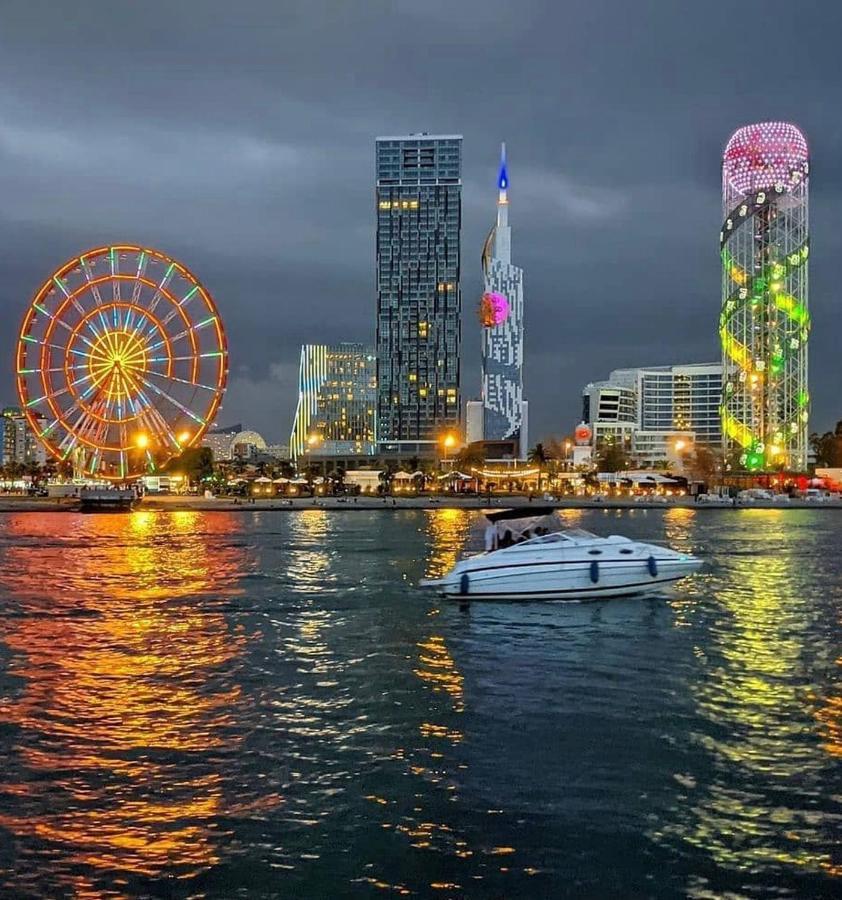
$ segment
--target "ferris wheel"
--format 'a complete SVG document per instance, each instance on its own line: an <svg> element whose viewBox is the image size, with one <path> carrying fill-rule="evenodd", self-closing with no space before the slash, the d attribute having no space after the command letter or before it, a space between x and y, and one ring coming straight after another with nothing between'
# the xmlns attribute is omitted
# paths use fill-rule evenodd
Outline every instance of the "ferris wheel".
<svg viewBox="0 0 842 900"><path fill-rule="evenodd" d="M44 282L31 303L22 323L16 355L17 386L20 402L36 435L55 458L72 461L78 471L119 481L153 471L187 447L198 444L218 410L227 381L228 357L224 328L212 297L187 268L156 250L129 245L97 248L67 262Z"/></svg>

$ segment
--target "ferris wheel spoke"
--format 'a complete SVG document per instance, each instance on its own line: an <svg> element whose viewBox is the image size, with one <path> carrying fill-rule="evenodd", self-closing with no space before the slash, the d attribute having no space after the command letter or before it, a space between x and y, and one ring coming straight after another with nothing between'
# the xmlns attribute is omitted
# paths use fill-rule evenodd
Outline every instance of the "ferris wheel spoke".
<svg viewBox="0 0 842 900"><path fill-rule="evenodd" d="M84 275L90 291L93 296L97 306L102 306L103 302L98 285L93 283L95 279L91 270L90 265L86 258L84 257L80 257L80 261Z"/></svg>
<svg viewBox="0 0 842 900"><path fill-rule="evenodd" d="M139 300L143 282L141 280L145 275L148 260L148 256L145 251L141 251L138 263L135 282L132 294L131 301L133 305L137 305Z"/></svg>
<svg viewBox="0 0 842 900"><path fill-rule="evenodd" d="M85 314L84 307L79 303L78 299L73 292L69 291L63 280L57 276L53 276L53 282L71 302L76 309L83 315Z"/></svg>
<svg viewBox="0 0 842 900"><path fill-rule="evenodd" d="M212 352L207 352L196 355L191 354L186 356L164 357L154 357L150 358L149 362L163 362L192 361L197 358L212 358L225 356L224 351L214 351Z"/></svg>
<svg viewBox="0 0 842 900"><path fill-rule="evenodd" d="M119 260L115 248L111 247L109 251L109 258L112 280L111 278L112 290L112 300L116 303L121 302L119 270Z"/></svg>
<svg viewBox="0 0 842 900"><path fill-rule="evenodd" d="M195 421L203 425L207 424L205 421L194 413L187 407L167 392L163 390L156 385L141 376L139 376L146 386L169 401L173 405L179 409Z"/></svg>
<svg viewBox="0 0 842 900"><path fill-rule="evenodd" d="M76 329L68 323L62 318L58 318L52 314L45 308L35 302L34 307L46 317L53 322L66 330L72 335L77 334ZM92 348L95 345L80 333L78 333L78 338Z"/></svg>
<svg viewBox="0 0 842 900"><path fill-rule="evenodd" d="M147 373L154 376L183 384L193 387L200 388L214 392L218 390L218 386L212 386L174 376L167 375L163 373L152 370L147 370Z"/></svg>
<svg viewBox="0 0 842 900"><path fill-rule="evenodd" d="M162 324L164 325L168 324L197 293L199 290L199 285L194 285L191 289L162 320Z"/></svg>
<svg viewBox="0 0 842 900"><path fill-rule="evenodd" d="M163 295L163 291L167 289L170 280L175 269L175 264L171 263L158 285L148 307L147 308L150 313L154 312L157 305L160 301Z"/></svg>
<svg viewBox="0 0 842 900"><path fill-rule="evenodd" d="M156 407L150 404L145 409L143 415L143 420L149 422L150 430L161 438L163 443L169 442L174 449L178 449L179 445L175 435L164 417Z"/></svg>
<svg viewBox="0 0 842 900"><path fill-rule="evenodd" d="M187 328L170 338L170 342L173 343L178 340L191 334L191 332L195 332L217 321L217 316L213 315L202 321ZM153 351L163 346L165 342L161 341L151 346L148 350Z"/></svg>
<svg viewBox="0 0 842 900"><path fill-rule="evenodd" d="M27 401L26 406L28 409L45 401L50 401L69 393L70 389L69 385L54 392L49 392L35 399Z"/></svg>

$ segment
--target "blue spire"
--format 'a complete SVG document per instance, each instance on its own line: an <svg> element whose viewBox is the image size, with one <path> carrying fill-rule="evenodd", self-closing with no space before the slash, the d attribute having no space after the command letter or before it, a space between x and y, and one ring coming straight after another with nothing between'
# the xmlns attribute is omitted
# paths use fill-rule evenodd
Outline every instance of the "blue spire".
<svg viewBox="0 0 842 900"><path fill-rule="evenodd" d="M504 191L508 189L509 183L506 161L506 148L505 143L501 143L501 159L498 180L498 189Z"/></svg>

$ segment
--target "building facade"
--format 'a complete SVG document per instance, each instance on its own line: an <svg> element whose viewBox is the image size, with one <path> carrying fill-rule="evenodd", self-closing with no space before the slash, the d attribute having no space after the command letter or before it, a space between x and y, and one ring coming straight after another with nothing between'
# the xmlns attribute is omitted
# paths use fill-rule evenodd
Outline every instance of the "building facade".
<svg viewBox="0 0 842 900"><path fill-rule="evenodd" d="M378 395L377 408L379 439L392 445L435 442L443 431L460 427L461 288L460 281L461 193L461 135L416 135L376 138L376 272L377 306L376 346Z"/></svg>
<svg viewBox="0 0 842 900"><path fill-rule="evenodd" d="M44 465L47 460L45 448L37 438L26 417L20 409L15 407L8 407L0 411L0 464L5 466L15 464L23 465L32 464Z"/></svg>
<svg viewBox="0 0 842 900"><path fill-rule="evenodd" d="M299 397L290 439L290 457L297 460L309 451L322 456L373 455L376 450L377 418L377 376L375 355L372 348L358 343L341 343L336 345L308 344L302 346L299 376Z"/></svg>
<svg viewBox="0 0 842 900"><path fill-rule="evenodd" d="M583 391L583 401L582 422L590 426L592 446L599 448L606 443L620 443L627 449L631 448L632 435L638 426L638 407L636 390L632 384L625 384L610 380L588 384Z"/></svg>
<svg viewBox="0 0 842 900"><path fill-rule="evenodd" d="M212 450L214 461L226 461L232 458L231 451L232 439L244 430L240 423L234 425L222 428L215 428L206 432L202 439L202 446L208 447Z"/></svg>
<svg viewBox="0 0 842 900"><path fill-rule="evenodd" d="M583 391L583 422L590 427L592 448L599 449L607 443L618 443L642 465L665 461L673 463L696 446L704 446L718 450L721 445L720 402L722 387L722 366L717 363L706 363L613 370L607 381L588 384Z"/></svg>
<svg viewBox="0 0 842 900"><path fill-rule="evenodd" d="M809 247L808 214L809 151L804 135L793 125L780 122L766 122L742 127L731 136L724 153L722 169L723 226L719 237L723 267L720 327L723 366L725 370L722 410L723 447L730 465L749 471L780 469L803 471L807 466L809 404L807 347L810 325L808 302L808 265Z"/></svg>
<svg viewBox="0 0 842 900"><path fill-rule="evenodd" d="M634 391L636 406L636 419L642 429L655 432L678 431L692 431L696 436L696 442L719 449L722 439L720 409L722 390L722 366L718 363L703 363L614 370L608 378L612 384L622 385Z"/></svg>
<svg viewBox="0 0 842 900"><path fill-rule="evenodd" d="M524 458L528 449L522 432L523 420L523 359L524 323L523 270L511 263L511 228L508 222L508 194L509 182L504 144L502 148L500 169L498 177L497 219L485 242L482 255L484 290L479 312L482 329L482 379L483 431L485 441L515 440L519 449L518 458Z"/></svg>

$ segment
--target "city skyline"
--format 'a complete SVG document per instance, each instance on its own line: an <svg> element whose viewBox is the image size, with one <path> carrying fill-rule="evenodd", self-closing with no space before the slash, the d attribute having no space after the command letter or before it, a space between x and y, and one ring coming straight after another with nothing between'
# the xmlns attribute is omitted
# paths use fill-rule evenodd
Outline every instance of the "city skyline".
<svg viewBox="0 0 842 900"><path fill-rule="evenodd" d="M46 35L35 4L19 4L0 37L5 88L0 97L0 176L5 195L0 220L5 239L0 310L16 326L37 286L58 263L81 250L120 238L165 248L200 271L224 314L234 348L229 392L219 422L247 421L275 439L284 436L296 398L297 349L311 339L370 341L373 297L371 143L378 133L421 131L464 134L463 247L478 247L487 229L487 186L497 165L491 148L505 138L518 162L518 261L529 274L530 317L525 374L533 407L533 438L564 431L577 418L579 385L614 367L713 358L717 352L719 261L715 238L721 225L718 169L723 143L736 128L765 118L793 121L809 136L820 187L811 198L811 220L819 237L811 273L811 314L820 327L811 338L812 430L824 431L838 416L833 387L839 376L833 344L835 259L842 257L842 238L834 224L842 178L842 142L825 113L839 105L840 85L829 35L839 13L796 21L792 73L753 75L738 64L744 30L771 42L784 4L745 4L728 12L732 29L722 35L709 11L659 11L639 33L619 40L620 18L556 10L551 4L484 4L485 16L432 5L419 12L396 3L394 15L297 13L280 27L262 4L205 24L206 41L226 46L228 74L203 65L201 49L142 27L156 3L140 11L90 6L73 21L55 21ZM155 68L141 82L107 50L93 68L75 37L81 28L94 35L120 24L132 59L155 55ZM422 64L443 54L438 28L443 23L477 40L460 45L457 72ZM481 293L481 275L467 250L463 257L464 309L472 308ZM480 367L478 342L466 316L463 338L463 381ZM335 78L329 60L335 53L353 54L359 77L351 84ZM618 37L609 66L584 53L590 41ZM315 27L332 53L302 52ZM203 20L201 6L184 3L175 20ZM10 360L15 327L0 336L0 354ZM519 66L484 64L502 48ZM231 40L231 24L241 20L257 26ZM192 81L178 76L186 64L203 74ZM11 372L0 397L15 402ZM38 51L51 60L49 68L30 65ZM410 30L418 39L411 47L394 39ZM632 83L618 74L631 65L639 74ZM680 105L660 102L667 93L683 97ZM677 45L682 46L682 65L672 65Z"/></svg>

